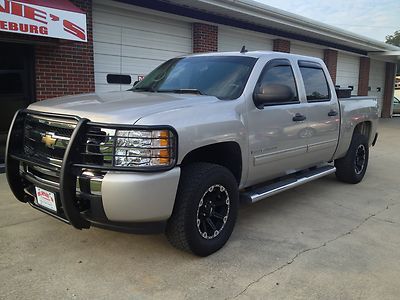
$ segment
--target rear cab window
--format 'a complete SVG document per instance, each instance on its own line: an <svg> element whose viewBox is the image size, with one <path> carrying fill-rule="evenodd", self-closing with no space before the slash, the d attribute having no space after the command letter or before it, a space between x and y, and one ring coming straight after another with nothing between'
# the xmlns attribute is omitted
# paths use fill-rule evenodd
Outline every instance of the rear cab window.
<svg viewBox="0 0 400 300"><path fill-rule="evenodd" d="M324 71L322 67L319 63L308 61L299 61L298 63L304 84L307 100L309 102L321 102L330 101L331 99L330 91L328 82Z"/></svg>

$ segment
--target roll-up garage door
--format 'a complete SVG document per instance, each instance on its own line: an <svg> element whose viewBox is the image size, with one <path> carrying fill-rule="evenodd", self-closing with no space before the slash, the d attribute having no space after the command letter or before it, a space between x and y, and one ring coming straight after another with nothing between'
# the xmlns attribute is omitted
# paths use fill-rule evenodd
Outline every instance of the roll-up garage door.
<svg viewBox="0 0 400 300"><path fill-rule="evenodd" d="M311 46L307 46L302 44L297 44L291 43L291 48L290 52L294 54L304 55L307 56L316 57L322 59L324 58L324 53L323 49L316 48Z"/></svg>
<svg viewBox="0 0 400 300"><path fill-rule="evenodd" d="M370 60L370 67L369 84L370 90L368 94L370 96L372 96L377 97L379 105L380 111L381 113L382 107L385 83L386 63L384 62L374 60Z"/></svg>
<svg viewBox="0 0 400 300"><path fill-rule="evenodd" d="M360 62L359 56L346 54L340 52L338 53L337 72L336 85L340 85L341 88L348 88L349 86L353 87L352 95L357 95L358 91L359 70L359 66Z"/></svg>
<svg viewBox="0 0 400 300"><path fill-rule="evenodd" d="M126 90L140 77L147 74L163 62L171 58L192 52L192 27L191 23L168 18L168 15L151 15L146 12L134 10L134 6L129 5L129 8L123 4L119 7L105 5L95 1L93 7L94 64L96 92Z"/></svg>
<svg viewBox="0 0 400 300"><path fill-rule="evenodd" d="M273 41L268 35L260 33L229 27L223 26L219 26L218 33L218 51L240 51L243 45L245 45L247 50L252 51L258 51L256 50L265 51L272 51L273 47Z"/></svg>

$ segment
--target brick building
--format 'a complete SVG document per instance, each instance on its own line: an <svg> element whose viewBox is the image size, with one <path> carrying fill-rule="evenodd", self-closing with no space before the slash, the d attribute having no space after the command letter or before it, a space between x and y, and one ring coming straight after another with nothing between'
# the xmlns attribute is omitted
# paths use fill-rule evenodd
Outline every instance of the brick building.
<svg viewBox="0 0 400 300"><path fill-rule="evenodd" d="M210 1L197 0L184 3L177 0L164 1L126 0L113 1L109 0L33 0L0 0L0 98L4 109L0 113L0 164L4 153L5 137L14 112L32 102L64 95L94 92L102 92L126 89L168 58L195 52L226 51L239 51L244 44L248 50L266 50L288 52L319 57L325 61L336 85L352 88L352 95L374 95L380 100L382 117L391 117L396 61L399 57L399 48L281 11L249 0L229 1L214 0Z"/></svg>

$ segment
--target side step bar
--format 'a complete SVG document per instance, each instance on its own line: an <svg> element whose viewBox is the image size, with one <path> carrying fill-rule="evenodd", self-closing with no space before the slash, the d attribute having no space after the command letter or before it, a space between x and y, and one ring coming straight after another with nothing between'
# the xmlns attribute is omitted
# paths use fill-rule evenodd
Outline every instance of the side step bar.
<svg viewBox="0 0 400 300"><path fill-rule="evenodd" d="M258 187L252 190L248 190L241 193L240 196L241 201L245 203L254 203L276 194L287 190L301 185L323 177L332 174L336 172L336 168L330 165L321 167L308 171L300 173L289 178L278 182L269 184L265 186Z"/></svg>

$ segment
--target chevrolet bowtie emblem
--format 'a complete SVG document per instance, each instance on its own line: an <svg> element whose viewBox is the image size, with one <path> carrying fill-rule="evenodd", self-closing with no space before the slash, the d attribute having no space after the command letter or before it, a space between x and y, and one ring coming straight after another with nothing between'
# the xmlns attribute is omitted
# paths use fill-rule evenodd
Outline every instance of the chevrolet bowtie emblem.
<svg viewBox="0 0 400 300"><path fill-rule="evenodd" d="M42 143L43 143L49 148L54 149L54 145L56 144L57 140L58 139L54 138L54 134L52 133L46 133L42 138Z"/></svg>

